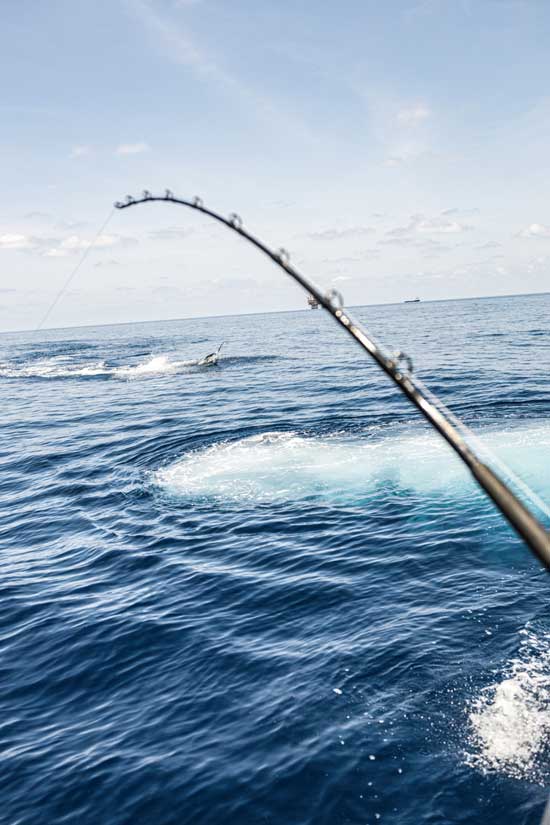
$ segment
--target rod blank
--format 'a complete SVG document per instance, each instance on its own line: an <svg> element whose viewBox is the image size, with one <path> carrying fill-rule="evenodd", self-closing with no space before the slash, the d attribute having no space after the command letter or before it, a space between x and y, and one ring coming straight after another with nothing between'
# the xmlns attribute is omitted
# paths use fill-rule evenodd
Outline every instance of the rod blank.
<svg viewBox="0 0 550 825"><path fill-rule="evenodd" d="M419 389L412 378L412 364L406 355L401 352L395 359L386 356L371 337L343 308L341 296L334 291L325 293L291 265L289 257L285 250L274 251L242 227L242 220L234 213L228 218L205 207L199 197L191 201L177 198L167 189L164 196L154 196L146 190L141 198L127 197L126 202L115 202L116 209L123 209L140 204L160 201L185 206L208 216L240 235L270 258L319 303L374 360L430 424L447 442L469 469L475 479L537 558L550 570L550 534L498 475L481 461L468 445L455 427L446 417Z"/></svg>

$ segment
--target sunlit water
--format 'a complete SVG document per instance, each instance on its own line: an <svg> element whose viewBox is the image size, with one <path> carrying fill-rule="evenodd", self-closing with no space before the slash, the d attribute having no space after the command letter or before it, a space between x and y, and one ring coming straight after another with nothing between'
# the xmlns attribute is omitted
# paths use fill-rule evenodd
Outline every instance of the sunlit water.
<svg viewBox="0 0 550 825"><path fill-rule="evenodd" d="M539 822L550 779L550 581L470 479L459 462L323 312L310 312L12 334L0 337L0 390L2 394L0 639L1 651L0 731L2 816L9 825L118 823L274 823L301 825ZM355 311L379 339L413 357L416 372L545 500L550 500L550 295L366 308ZM200 363L226 341L217 366Z"/></svg>

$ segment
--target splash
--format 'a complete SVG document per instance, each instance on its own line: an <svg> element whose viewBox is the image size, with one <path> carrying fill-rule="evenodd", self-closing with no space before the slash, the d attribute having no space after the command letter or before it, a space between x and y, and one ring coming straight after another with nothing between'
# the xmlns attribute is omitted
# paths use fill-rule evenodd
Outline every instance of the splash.
<svg viewBox="0 0 550 825"><path fill-rule="evenodd" d="M550 633L535 634L532 630L522 630L523 637L517 657L513 658L506 667L501 679L484 688L469 706L470 751L466 753L466 763L484 773L500 773L515 778L545 784L549 777L548 762L543 756L550 743Z"/></svg>
<svg viewBox="0 0 550 825"><path fill-rule="evenodd" d="M6 362L0 363L0 377L5 378L56 378L79 377L100 376L109 374L110 369L103 360L81 364L73 364L62 358L45 358L28 363L18 364Z"/></svg>
<svg viewBox="0 0 550 825"><path fill-rule="evenodd" d="M231 501L251 501L294 500L312 497L354 503L387 484L421 493L445 491L456 497L471 494L476 488L467 471L445 444L435 434L395 431L381 437L379 430L370 430L359 436L343 436L306 437L295 433L270 432L231 442L223 442L190 453L154 474L154 483L171 494L187 498L208 498ZM548 467L550 450L550 426L541 425L503 432L488 433L484 439L489 446L512 466L528 469L523 475L539 487L542 479L550 483Z"/></svg>
<svg viewBox="0 0 550 825"><path fill-rule="evenodd" d="M135 366L131 366L115 367L112 372L113 377L130 379L143 377L151 375L159 375L171 373L176 373L187 368L200 365L200 361L196 360L180 361L171 361L166 355L158 355L150 358L150 359Z"/></svg>
<svg viewBox="0 0 550 825"><path fill-rule="evenodd" d="M186 360L172 360L166 355L155 355L135 365L122 365L116 366L107 364L105 360L83 363L75 363L64 357L53 357L20 364L6 362L0 363L0 378L41 378L50 379L100 377L128 380L181 372L194 367L210 366L217 362L204 359Z"/></svg>

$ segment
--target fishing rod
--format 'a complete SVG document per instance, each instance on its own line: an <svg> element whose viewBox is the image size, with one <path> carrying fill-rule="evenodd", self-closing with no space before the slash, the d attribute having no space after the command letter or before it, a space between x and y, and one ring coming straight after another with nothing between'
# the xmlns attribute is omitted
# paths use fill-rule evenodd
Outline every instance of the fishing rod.
<svg viewBox="0 0 550 825"><path fill-rule="evenodd" d="M227 217L205 207L201 199L186 200L175 197L169 189L163 196L156 196L145 190L139 199L128 195L124 202L115 202L114 207L120 210L144 203L161 202L181 205L199 212L228 227L260 250L316 300L374 360L407 398L415 406L434 429L438 431L467 467L477 482L538 559L550 570L550 533L510 488L471 448L460 433L461 423L440 403L440 409L435 405L439 400L414 378L412 359L402 351L392 356L386 355L372 337L355 321L344 308L342 295L336 290L323 291L291 265L288 251L281 249L274 251L244 228L241 218L234 213Z"/></svg>

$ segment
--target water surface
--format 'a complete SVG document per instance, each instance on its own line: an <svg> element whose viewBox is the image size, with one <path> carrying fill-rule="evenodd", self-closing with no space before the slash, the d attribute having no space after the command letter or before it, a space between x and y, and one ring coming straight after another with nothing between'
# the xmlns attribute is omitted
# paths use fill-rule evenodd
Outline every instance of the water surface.
<svg viewBox="0 0 550 825"><path fill-rule="evenodd" d="M0 782L3 816L10 825L66 823L343 825L349 823L539 823L550 775L550 632L548 579L452 455L376 369L323 312L305 312L10 334L0 337L0 385L4 437L0 449L1 635ZM360 308L354 312L380 340L412 356L417 374L546 500L550 500L550 295ZM225 340L218 367L197 364Z"/></svg>

